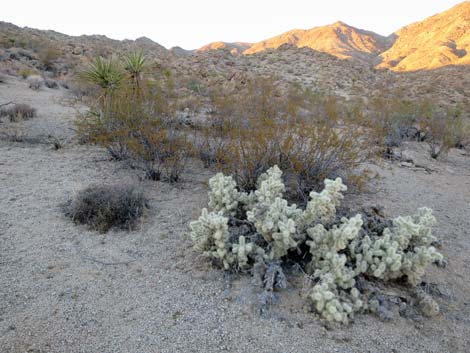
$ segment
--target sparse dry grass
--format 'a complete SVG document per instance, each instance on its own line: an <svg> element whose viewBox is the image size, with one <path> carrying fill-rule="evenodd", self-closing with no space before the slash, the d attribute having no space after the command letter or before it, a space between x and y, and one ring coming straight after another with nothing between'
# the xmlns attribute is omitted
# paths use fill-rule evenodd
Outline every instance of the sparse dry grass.
<svg viewBox="0 0 470 353"><path fill-rule="evenodd" d="M13 104L2 107L0 110L0 116L4 117L8 117L11 122L18 122L24 120L30 119L35 117L37 113L37 109L33 108L26 104Z"/></svg>

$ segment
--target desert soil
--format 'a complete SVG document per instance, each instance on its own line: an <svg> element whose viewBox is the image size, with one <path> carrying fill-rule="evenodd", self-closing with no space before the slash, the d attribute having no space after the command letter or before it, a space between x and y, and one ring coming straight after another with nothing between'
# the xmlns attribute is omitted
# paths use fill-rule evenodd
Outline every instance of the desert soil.
<svg viewBox="0 0 470 353"><path fill-rule="evenodd" d="M97 147L80 145L74 141L73 122L76 112L65 103L66 91L43 88L38 91L31 91L24 82L11 78L8 83L0 85L0 103L10 101L27 103L38 109L38 118L18 123L0 122L0 131L18 134L23 142L13 142L4 135L0 139L0 352L298 352L469 352L470 346L470 158L462 151L454 150L444 162L429 161L422 145L407 144L406 151L421 168L412 165L386 164L376 168L381 175L373 192L361 198L364 203L383 205L390 216L412 213L418 207L427 206L433 209L438 220L435 233L443 243L441 251L449 262L446 268L431 267L424 278L437 289L433 296L441 306L441 314L433 319L396 317L394 321L384 322L372 315L359 315L351 325L328 330L313 313L307 311L301 290L292 279L290 287L279 293L279 301L264 314L260 315L255 291L247 275L228 277L221 271L213 268L192 250L188 234L188 223L197 216L207 200L207 180L213 173L196 165L190 167L184 177L184 182L175 186L142 180L137 173L116 162L109 161L105 151ZM134 183L143 187L150 200L151 210L135 231L112 231L104 235L73 224L63 213L62 206L77 190L94 183L124 183ZM49 134L64 141L63 149L53 150Z"/></svg>

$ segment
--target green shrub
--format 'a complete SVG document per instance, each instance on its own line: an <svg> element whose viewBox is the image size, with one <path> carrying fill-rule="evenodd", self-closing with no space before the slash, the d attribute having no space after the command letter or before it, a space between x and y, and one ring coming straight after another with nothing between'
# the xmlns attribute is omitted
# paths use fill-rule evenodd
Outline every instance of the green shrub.
<svg viewBox="0 0 470 353"><path fill-rule="evenodd" d="M37 71L30 68L21 68L18 73L23 79L27 79L29 76L36 75L37 73Z"/></svg>

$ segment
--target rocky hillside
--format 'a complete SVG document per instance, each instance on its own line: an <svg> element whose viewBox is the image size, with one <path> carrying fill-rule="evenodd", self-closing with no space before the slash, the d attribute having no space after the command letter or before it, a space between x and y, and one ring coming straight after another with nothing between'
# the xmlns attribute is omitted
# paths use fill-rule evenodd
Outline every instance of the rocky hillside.
<svg viewBox="0 0 470 353"><path fill-rule="evenodd" d="M198 49L197 48L197 52L200 52L212 50L221 50L219 49L229 50L232 54L236 55L241 54L252 46L252 43L240 42L229 43L225 42L217 41L219 42L213 42L206 45Z"/></svg>
<svg viewBox="0 0 470 353"><path fill-rule="evenodd" d="M119 52L123 52L136 49L136 48L144 50L150 55L155 56L165 56L169 53L164 47L148 38L142 37L135 40L117 40L111 39L103 35L91 35L71 36L50 30L40 30L26 27L22 28L12 24L0 21L0 45L4 47L11 46L38 49L47 45L59 48L65 53L70 53L76 55L96 56L97 55L107 55Z"/></svg>
<svg viewBox="0 0 470 353"><path fill-rule="evenodd" d="M389 43L388 39L375 33L358 29L341 22L337 22L327 26L317 27L307 30L293 30L260 42L255 44L248 49L244 51L244 54L253 54L271 48L278 48L284 44L290 44L300 48L306 47L318 51L330 54L342 59L350 59L352 58L367 61L372 59L389 47Z"/></svg>
<svg viewBox="0 0 470 353"><path fill-rule="evenodd" d="M423 21L412 24L401 29L394 34L395 40L393 45L386 51L380 55L382 62L379 67L400 71L410 71L424 69L432 69L449 65L455 65L470 64L470 1L466 1L446 11L428 18Z"/></svg>
<svg viewBox="0 0 470 353"><path fill-rule="evenodd" d="M248 43L235 43L215 42L196 50L185 50L177 46L169 50L147 38L120 41L97 35L89 36L70 36L52 31L45 31L28 28L22 28L0 21L0 72L15 76L40 75L67 81L94 56L118 56L132 50L143 50L154 69L167 68L187 82L189 86L205 87L212 89L221 85L244 85L253 75L274 76L284 82L293 82L317 91L331 92L347 99L365 99L372 96L389 94L393 96L399 95L410 98L427 98L442 106L459 103L463 106L470 107L470 70L466 64L470 64L470 3L467 1L443 13L404 28L387 38L349 26L341 22L308 30L294 30L253 45L247 49ZM242 52L250 55L237 55Z"/></svg>
<svg viewBox="0 0 470 353"><path fill-rule="evenodd" d="M114 40L102 35L93 35L71 36L49 30L40 30L26 27L22 28L12 24L0 21L0 68L7 68L17 71L26 67L39 71L50 71L47 62L54 62L54 75L59 76L73 72L74 68L89 61L89 59L100 55L104 56L119 55L130 51L141 50L151 57L160 60L166 60L174 55L165 48L147 37L142 37L135 40Z"/></svg>

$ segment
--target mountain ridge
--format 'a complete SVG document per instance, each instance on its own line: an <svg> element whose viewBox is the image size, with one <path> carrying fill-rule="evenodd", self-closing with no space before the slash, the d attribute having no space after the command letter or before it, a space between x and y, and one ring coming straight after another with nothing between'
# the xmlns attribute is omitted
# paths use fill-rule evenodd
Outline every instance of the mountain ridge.
<svg viewBox="0 0 470 353"><path fill-rule="evenodd" d="M91 35L71 36L51 30L42 30L26 27L20 27L0 20L0 41L7 46L12 39L25 38L32 42L46 42L72 55L82 54L88 56L119 54L134 50L145 50L147 54L156 58L184 57L220 51L221 50L236 56L249 56L268 50L285 50L286 46L299 49L306 48L331 55L340 59L357 61L378 69L403 72L438 68L453 65L470 65L470 1L465 1L447 10L403 27L386 37L370 31L351 26L341 21L337 21L332 24L305 29L294 29L256 43L215 41L195 50L188 50L178 47L167 49L153 40L146 37L141 37L134 40L118 40L109 38L103 35Z"/></svg>
<svg viewBox="0 0 470 353"><path fill-rule="evenodd" d="M285 44L290 44L300 48L307 47L314 50L331 54L341 59L355 59L367 61L372 59L379 53L384 51L389 45L389 39L376 33L364 30L348 25L340 20L334 23L326 26L315 27L310 29L294 29L255 44L242 53L246 55L253 54L268 49L276 49Z"/></svg>
<svg viewBox="0 0 470 353"><path fill-rule="evenodd" d="M379 55L381 62L377 67L399 71L412 71L424 69L431 69L449 65L460 65L470 64L470 1L465 1L445 11L429 17L425 19L403 27L394 33L396 38L392 46L387 50Z"/></svg>

